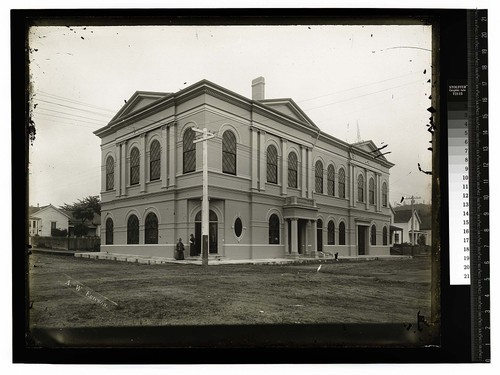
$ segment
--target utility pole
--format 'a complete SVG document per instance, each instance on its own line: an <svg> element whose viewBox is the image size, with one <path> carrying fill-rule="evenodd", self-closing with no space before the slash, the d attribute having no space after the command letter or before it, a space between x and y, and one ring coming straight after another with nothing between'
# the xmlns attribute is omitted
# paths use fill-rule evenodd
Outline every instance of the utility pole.
<svg viewBox="0 0 500 375"><path fill-rule="evenodd" d="M208 148L207 141L210 139L215 137L215 135L207 131L207 128L203 128L203 130L193 127L192 130L198 133L202 133L202 138L196 139L193 143L203 142L203 163L202 186L202 265L208 265L208 254L209 250L208 248L209 226L209 212L208 189Z"/></svg>
<svg viewBox="0 0 500 375"><path fill-rule="evenodd" d="M410 236L411 242L411 255L414 256L414 247L415 243L414 230L414 207L415 199L421 199L421 197L416 197L412 195L413 196L409 197L408 198L403 196L402 201L408 199L412 200L411 201L411 238Z"/></svg>

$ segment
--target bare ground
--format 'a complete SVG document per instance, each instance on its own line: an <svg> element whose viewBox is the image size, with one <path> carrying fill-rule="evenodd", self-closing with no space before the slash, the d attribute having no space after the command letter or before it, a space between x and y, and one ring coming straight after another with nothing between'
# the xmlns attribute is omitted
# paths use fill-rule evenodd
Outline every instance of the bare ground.
<svg viewBox="0 0 500 375"><path fill-rule="evenodd" d="M270 265L228 265L203 267L191 265L148 265L41 254L30 254L30 326L47 328L194 325L231 324L324 323L414 323L418 311L425 316L430 316L430 257L420 257L409 259L340 261L335 263L323 263L318 273L319 264Z"/></svg>

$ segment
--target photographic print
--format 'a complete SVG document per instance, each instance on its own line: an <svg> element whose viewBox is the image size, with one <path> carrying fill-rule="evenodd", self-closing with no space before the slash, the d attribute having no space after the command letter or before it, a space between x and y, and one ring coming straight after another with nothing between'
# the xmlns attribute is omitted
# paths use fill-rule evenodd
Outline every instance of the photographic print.
<svg viewBox="0 0 500 375"><path fill-rule="evenodd" d="M290 24L211 24L206 22L141 24L97 23L88 18L53 22L33 22L28 31L29 107L29 253L28 321L33 346L217 346L212 329L219 326L223 338L229 327L248 330L235 344L289 347L320 344L342 346L422 346L436 343L439 290L432 282L433 227L432 169L436 70L433 64L433 25L418 19L310 22L306 19ZM149 333L136 341L125 340L127 329ZM157 328L177 334L154 337ZM326 327L324 336L308 327Z"/></svg>

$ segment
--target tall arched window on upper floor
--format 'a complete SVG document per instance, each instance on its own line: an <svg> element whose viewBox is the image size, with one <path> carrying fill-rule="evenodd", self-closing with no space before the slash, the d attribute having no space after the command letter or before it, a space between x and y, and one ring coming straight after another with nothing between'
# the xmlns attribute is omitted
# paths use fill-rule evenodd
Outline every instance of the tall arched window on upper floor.
<svg viewBox="0 0 500 375"><path fill-rule="evenodd" d="M195 171L196 167L196 145L197 144L193 143L195 139L195 135L194 131L189 127L185 132L183 138L183 173L187 173Z"/></svg>
<svg viewBox="0 0 500 375"><path fill-rule="evenodd" d="M382 205L385 207L389 206L388 205L388 193L387 184L385 181L382 185Z"/></svg>
<svg viewBox="0 0 500 375"><path fill-rule="evenodd" d="M227 130L223 133L222 142L222 169L223 173L231 174L236 175L237 148L236 143L236 137L232 131Z"/></svg>
<svg viewBox="0 0 500 375"><path fill-rule="evenodd" d="M346 196L345 192L346 190L346 185L345 170L342 168L340 168L338 174L338 186L339 190L338 193L340 198L345 198Z"/></svg>
<svg viewBox="0 0 500 375"><path fill-rule="evenodd" d="M277 184L278 180L278 155L276 147L273 145L269 145L267 149L267 182Z"/></svg>
<svg viewBox="0 0 500 375"><path fill-rule="evenodd" d="M335 171L334 166L330 164L327 169L327 194L330 196L334 196L335 194L335 188L334 190L335 182Z"/></svg>
<svg viewBox="0 0 500 375"><path fill-rule="evenodd" d="M328 224L328 245L334 245L335 243L335 225L333 221L334 220L330 220Z"/></svg>
<svg viewBox="0 0 500 375"><path fill-rule="evenodd" d="M375 188L374 179L372 178L370 178L369 183L369 204L375 204Z"/></svg>
<svg viewBox="0 0 500 375"><path fill-rule="evenodd" d="M370 237L370 244L372 245L376 245L376 226L374 225L371 226Z"/></svg>
<svg viewBox="0 0 500 375"><path fill-rule="evenodd" d="M135 147L131 150L130 157L130 185L134 185L139 184L140 176L140 155L139 150Z"/></svg>
<svg viewBox="0 0 500 375"><path fill-rule="evenodd" d="M145 223L145 244L158 244L158 220L156 215L152 212L151 212L146 216Z"/></svg>
<svg viewBox="0 0 500 375"><path fill-rule="evenodd" d="M362 202L364 201L364 179L362 175L359 175L357 181L357 201Z"/></svg>
<svg viewBox="0 0 500 375"><path fill-rule="evenodd" d="M161 163L160 159L161 157L161 147L159 141L155 140L151 143L150 150L150 181L152 181L160 179L160 175Z"/></svg>
<svg viewBox="0 0 500 375"><path fill-rule="evenodd" d="M279 244L280 242L280 223L279 218L276 214L272 214L269 219L269 244Z"/></svg>
<svg viewBox="0 0 500 375"><path fill-rule="evenodd" d="M346 243L346 231L345 224L342 220L339 225L339 245L345 245Z"/></svg>
<svg viewBox="0 0 500 375"><path fill-rule="evenodd" d="M132 215L128 218L127 225L127 244L139 244L139 221L137 217L138 216Z"/></svg>
<svg viewBox="0 0 500 375"><path fill-rule="evenodd" d="M112 156L108 156L106 160L106 190L113 190L114 188L114 160Z"/></svg>
<svg viewBox="0 0 500 375"><path fill-rule="evenodd" d="M383 229L383 245L388 245L388 231L386 226L384 226Z"/></svg>
<svg viewBox="0 0 500 375"><path fill-rule="evenodd" d="M295 188L299 187L298 186L298 160L297 156L295 152L290 152L289 156L288 157L288 187Z"/></svg>
<svg viewBox="0 0 500 375"><path fill-rule="evenodd" d="M113 236L114 226L113 221L111 218L107 218L105 226L105 244L108 245L112 245L113 243Z"/></svg>
<svg viewBox="0 0 500 375"><path fill-rule="evenodd" d="M319 160L318 160L315 165L315 192L318 193L323 193L323 163Z"/></svg>

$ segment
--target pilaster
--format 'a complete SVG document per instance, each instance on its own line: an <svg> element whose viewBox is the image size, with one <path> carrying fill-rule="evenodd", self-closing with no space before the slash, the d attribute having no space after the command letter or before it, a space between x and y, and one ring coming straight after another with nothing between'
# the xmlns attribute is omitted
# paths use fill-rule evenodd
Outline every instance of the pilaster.
<svg viewBox="0 0 500 375"><path fill-rule="evenodd" d="M260 147L259 153L260 165L259 188L259 190L263 191L265 190L265 186L267 179L267 151L265 147L265 134L267 134L263 131L259 131L259 143Z"/></svg>
<svg viewBox="0 0 500 375"><path fill-rule="evenodd" d="M115 146L115 156L116 154L115 161L115 173L114 180L116 197L119 197L121 194L121 171L122 159L121 155L122 151L122 146L118 142Z"/></svg>
<svg viewBox="0 0 500 375"><path fill-rule="evenodd" d="M169 174L168 181L168 187L176 187L176 174L177 166L176 168L177 156L177 146L176 148L177 140L177 132L178 127L176 121L168 127L168 153L169 151L168 164L169 162L168 169Z"/></svg>
<svg viewBox="0 0 500 375"><path fill-rule="evenodd" d="M146 191L146 185L145 183L146 177L146 135L147 134L143 133L140 136L140 149L141 147L140 156L140 168L139 172L140 178L140 192L143 193Z"/></svg>
<svg viewBox="0 0 500 375"><path fill-rule="evenodd" d="M160 175L161 181L161 188L166 190L167 186L167 170L168 172L167 165L167 141L168 143L167 134L167 128L164 124L161 128L161 161L160 159L161 167Z"/></svg>
<svg viewBox="0 0 500 375"><path fill-rule="evenodd" d="M281 138L281 149L282 147L281 153L282 157L281 158L282 179L281 183L282 189L281 195L287 195L288 176L287 157L287 140Z"/></svg>
<svg viewBox="0 0 500 375"><path fill-rule="evenodd" d="M308 187L307 191L308 191L307 197L312 200L313 194L313 180L314 172L312 153L312 149L308 147L307 150L307 161Z"/></svg>
<svg viewBox="0 0 500 375"><path fill-rule="evenodd" d="M307 161L306 150L305 146L302 145L300 146L301 150L301 195L304 199L307 195Z"/></svg>
<svg viewBox="0 0 500 375"><path fill-rule="evenodd" d="M251 183L252 189L257 190L258 188L258 183L259 179L258 170L259 147L258 142L258 131L252 127L250 128L251 136L251 147L252 145L251 152Z"/></svg>
<svg viewBox="0 0 500 375"><path fill-rule="evenodd" d="M121 146L122 152L122 161L121 165L122 169L121 178L121 196L126 196L127 194L127 145L127 141L124 141Z"/></svg>

